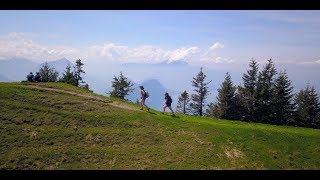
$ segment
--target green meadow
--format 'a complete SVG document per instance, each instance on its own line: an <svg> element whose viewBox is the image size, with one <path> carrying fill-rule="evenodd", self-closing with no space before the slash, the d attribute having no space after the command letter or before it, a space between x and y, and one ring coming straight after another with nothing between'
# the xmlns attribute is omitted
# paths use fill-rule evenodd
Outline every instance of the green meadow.
<svg viewBox="0 0 320 180"><path fill-rule="evenodd" d="M158 170L185 169L199 170L204 169L216 170L225 169L269 169L273 170L284 169L320 169L320 130L316 129L280 126L215 119L211 118L178 114L173 118L170 113L164 114L154 110L149 112L140 110L138 105L117 99L95 94L80 88L66 84L60 83L0 83L0 169L42 169L46 170L65 169L101 169L105 170L124 169L154 169Z"/></svg>

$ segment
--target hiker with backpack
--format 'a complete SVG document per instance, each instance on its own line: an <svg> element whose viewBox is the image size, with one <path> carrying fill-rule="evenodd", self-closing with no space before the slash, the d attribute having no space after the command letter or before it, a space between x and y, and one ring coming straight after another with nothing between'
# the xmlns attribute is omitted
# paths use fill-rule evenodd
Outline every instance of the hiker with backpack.
<svg viewBox="0 0 320 180"><path fill-rule="evenodd" d="M36 75L34 77L34 81L37 82L41 82L41 77L39 73L40 72L36 72Z"/></svg>
<svg viewBox="0 0 320 180"><path fill-rule="evenodd" d="M29 72L31 73L27 75L27 81L32 82L34 82L34 76L32 72Z"/></svg>
<svg viewBox="0 0 320 180"><path fill-rule="evenodd" d="M172 101L172 99L166 91L165 96L165 100L163 108L163 110L162 114L164 114L165 110L167 107L171 110L172 114L172 116L176 116L175 115L171 107Z"/></svg>
<svg viewBox="0 0 320 180"><path fill-rule="evenodd" d="M149 112L150 108L146 105L145 104L146 97L147 99L149 97L149 93L145 91L143 86L140 86L141 92L141 102L140 100L141 109L139 110L143 110L143 106L147 106L146 107Z"/></svg>

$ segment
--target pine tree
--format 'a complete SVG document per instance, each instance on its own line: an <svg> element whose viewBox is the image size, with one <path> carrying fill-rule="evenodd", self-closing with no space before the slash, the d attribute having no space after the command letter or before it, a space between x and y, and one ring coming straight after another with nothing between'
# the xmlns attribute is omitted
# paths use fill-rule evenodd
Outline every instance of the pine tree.
<svg viewBox="0 0 320 180"><path fill-rule="evenodd" d="M81 62L81 59L77 59L79 60L76 60L74 68L74 74L76 82L76 86L79 86L81 82L82 83L86 83L83 81L82 82L83 76L82 78L81 73L85 73L86 72L82 69L84 64L84 63Z"/></svg>
<svg viewBox="0 0 320 180"><path fill-rule="evenodd" d="M193 102L190 104L191 108L195 111L193 112L195 115L199 115L202 116L203 114L203 108L205 104L205 100L206 98L209 94L208 85L211 81L204 83L206 76L202 71L202 66L200 70L200 71L196 77L193 77L192 86L194 86L195 87L194 92L195 90L195 94L193 94L192 93L191 98Z"/></svg>
<svg viewBox="0 0 320 180"><path fill-rule="evenodd" d="M182 92L178 99L177 106L176 110L178 113L189 114L190 109L190 105L189 104L190 100L189 95L186 90L183 92Z"/></svg>
<svg viewBox="0 0 320 180"><path fill-rule="evenodd" d="M124 76L122 72L121 71L119 77L114 76L112 83L113 90L109 92L110 96L112 97L116 97L122 99L124 99L127 94L128 96L128 93L133 91L135 89L131 88L134 84L130 81L129 81L127 77Z"/></svg>
<svg viewBox="0 0 320 180"><path fill-rule="evenodd" d="M55 69L55 68L50 66L46 61L40 69L39 68L39 73L41 77L41 81L44 82L56 82L58 78L59 74Z"/></svg>
<svg viewBox="0 0 320 180"><path fill-rule="evenodd" d="M256 121L258 122L269 123L272 121L274 112L273 113L272 103L273 97L272 99L274 88L274 76L277 74L276 69L271 59L269 59L266 65L263 70L259 73L257 85L257 91L256 98L257 102L256 106L257 108Z"/></svg>
<svg viewBox="0 0 320 180"><path fill-rule="evenodd" d="M71 72L71 67L69 64L66 68L65 72L62 75L62 76L59 81L62 82L63 82L74 85L75 86L77 86L77 82L75 78L74 72L72 70Z"/></svg>
<svg viewBox="0 0 320 180"><path fill-rule="evenodd" d="M241 115L241 119L244 120L249 121L253 121L258 117L257 114L256 104L257 104L256 98L257 90L258 69L258 65L256 61L252 58L249 64L250 69L249 70L248 69L246 74L243 74L243 87L239 86L238 89L239 93L238 98L241 103L241 111L239 112Z"/></svg>
<svg viewBox="0 0 320 180"><path fill-rule="evenodd" d="M210 102L212 103L208 104L208 109L206 109L206 111L207 115L211 117L220 118L222 113L220 108L218 107L217 103Z"/></svg>
<svg viewBox="0 0 320 180"><path fill-rule="evenodd" d="M319 115L320 117L320 106L318 96L313 86L311 88L308 84L307 87L303 90L302 90L296 95L295 100L296 108L294 125L296 125L306 127L320 128Z"/></svg>
<svg viewBox="0 0 320 180"><path fill-rule="evenodd" d="M310 109L310 115L311 125L310 127L316 128L320 128L320 104L318 95L313 85L310 90L310 100L312 105Z"/></svg>
<svg viewBox="0 0 320 180"><path fill-rule="evenodd" d="M229 73L226 73L225 79L218 90L218 94L217 101L216 105L209 105L209 107L214 108L216 108L210 112L214 114L212 116L224 119L230 119L234 120L237 119L237 106L238 104L235 92L236 92L236 87L234 86Z"/></svg>
<svg viewBox="0 0 320 180"><path fill-rule="evenodd" d="M291 85L291 81L289 80L287 75L285 71L284 72L280 72L279 75L275 81L275 84L273 94L272 111L274 112L271 123L274 124L283 125L287 125L291 121L294 108L293 102L292 97L293 99L293 93L292 95L293 88Z"/></svg>

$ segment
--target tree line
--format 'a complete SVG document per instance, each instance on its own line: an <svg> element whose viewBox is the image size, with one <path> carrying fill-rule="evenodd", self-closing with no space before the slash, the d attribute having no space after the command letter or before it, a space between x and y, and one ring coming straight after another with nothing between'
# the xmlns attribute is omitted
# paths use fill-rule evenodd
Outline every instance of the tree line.
<svg viewBox="0 0 320 180"><path fill-rule="evenodd" d="M67 65L65 71L63 72L61 77L59 77L59 73L54 67L49 65L46 61L40 68L38 72L39 72L41 78L41 82L63 82L89 90L89 85L84 82L83 80L82 73L86 73L83 69L84 63L81 62L81 59L78 59L73 66L73 70L71 69L71 65Z"/></svg>
<svg viewBox="0 0 320 180"><path fill-rule="evenodd" d="M309 85L295 94L293 94L293 88L286 72L282 71L278 73L272 60L270 58L260 72L257 63L253 58L249 64L249 70L242 76L243 85L235 86L232 81L231 75L226 73L225 78L218 90L217 101L209 103L205 113L206 116L224 119L245 121L278 125L300 126L301 127L320 128L320 105L318 95L314 87ZM195 88L191 98L192 102L190 102L190 97L187 91L182 92L178 100L177 111L184 114L198 115L202 115L203 108L206 97L209 93L207 85L212 81L204 83L206 76L202 73L202 67L197 76L193 79L192 84Z"/></svg>

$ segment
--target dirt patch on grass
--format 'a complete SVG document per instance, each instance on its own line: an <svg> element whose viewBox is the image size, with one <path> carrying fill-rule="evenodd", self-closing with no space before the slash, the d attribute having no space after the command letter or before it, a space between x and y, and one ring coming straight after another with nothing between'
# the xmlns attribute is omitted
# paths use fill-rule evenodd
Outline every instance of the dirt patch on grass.
<svg viewBox="0 0 320 180"><path fill-rule="evenodd" d="M226 154L228 158L232 159L236 158L240 158L244 157L244 156L243 152L235 148L231 148L233 149L225 149L224 153Z"/></svg>
<svg viewBox="0 0 320 180"><path fill-rule="evenodd" d="M111 102L110 105L124 109L133 110L134 111L138 111L138 109L133 107L131 107L123 103L117 102Z"/></svg>

